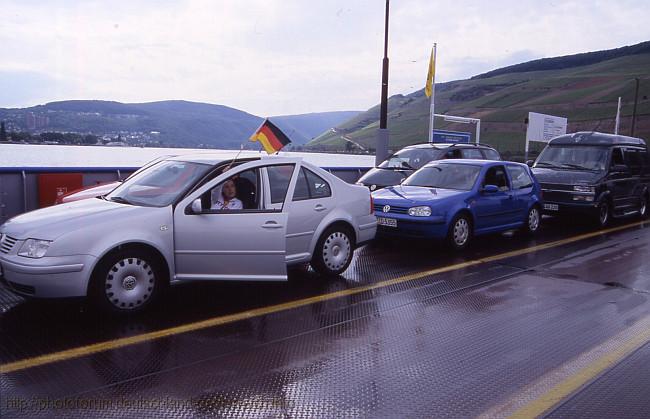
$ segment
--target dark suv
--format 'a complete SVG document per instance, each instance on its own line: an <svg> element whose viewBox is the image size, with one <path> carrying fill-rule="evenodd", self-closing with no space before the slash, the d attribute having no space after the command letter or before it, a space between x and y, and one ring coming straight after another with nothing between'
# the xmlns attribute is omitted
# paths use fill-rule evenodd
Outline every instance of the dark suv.
<svg viewBox="0 0 650 419"><path fill-rule="evenodd" d="M642 139L594 132L578 132L557 137L551 140L532 166L534 172L542 187L544 206L544 212L551 215L578 213L588 214L601 226L607 225L611 217L634 215L646 216L650 199L650 159L646 144Z"/></svg>
<svg viewBox="0 0 650 419"><path fill-rule="evenodd" d="M385 160L377 167L370 170L359 179L357 183L369 187L371 191L389 186L398 185L406 178L426 164L433 160L452 159L468 159L501 160L499 153L494 149L486 145L462 143L453 144L441 143L424 143L407 146L398 151Z"/></svg>

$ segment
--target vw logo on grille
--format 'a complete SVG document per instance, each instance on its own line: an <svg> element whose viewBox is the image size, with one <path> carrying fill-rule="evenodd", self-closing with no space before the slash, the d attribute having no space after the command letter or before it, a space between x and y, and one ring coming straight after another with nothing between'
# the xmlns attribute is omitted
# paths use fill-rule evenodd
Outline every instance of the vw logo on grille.
<svg viewBox="0 0 650 419"><path fill-rule="evenodd" d="M391 205L385 205L382 210L384 213L388 213L389 212L391 207L389 206Z"/></svg>

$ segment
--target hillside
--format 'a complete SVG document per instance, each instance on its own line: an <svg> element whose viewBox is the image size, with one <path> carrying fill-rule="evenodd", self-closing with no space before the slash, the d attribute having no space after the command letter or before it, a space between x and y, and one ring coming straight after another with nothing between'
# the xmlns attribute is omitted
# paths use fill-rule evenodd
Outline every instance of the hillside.
<svg viewBox="0 0 650 419"><path fill-rule="evenodd" d="M338 111L336 112L313 113L296 115L276 116L270 118L280 129L290 137L294 146L299 145L303 145L310 141L323 132L348 120L362 112L358 111Z"/></svg>
<svg viewBox="0 0 650 419"><path fill-rule="evenodd" d="M598 56L570 56L533 62L498 70L467 80L461 80L435 85L436 113L481 118L481 141L492 144L507 156L522 155L526 128L525 121L529 111L568 117L569 123L568 132L596 129L607 132L613 132L618 96L623 97L621 132L629 134L634 96L634 78L640 78L639 102L636 135L650 139L650 41L628 50L631 55L609 54L602 50ZM429 101L422 89L407 95L394 95L389 100L388 127L390 131L390 144L393 149L409 144L427 140ZM344 149L346 142L342 136L369 148L373 147L378 126L379 105L316 137L307 147L322 150ZM474 126L448 123L437 117L435 128L474 132ZM580 65L585 59L599 61L588 65ZM550 65L561 68L526 71L532 69L545 68Z"/></svg>
<svg viewBox="0 0 650 419"><path fill-rule="evenodd" d="M0 109L0 120L6 121L9 131L28 131L34 133L49 131L62 132L89 133L111 139L119 138L133 145L148 145L182 147L199 147L229 149L239 148L262 122L262 118L236 109L220 105L182 101L166 101L146 103L123 103L108 101L73 100L57 102L21 109ZM356 113L352 112L325 112L301 115L281 116L273 118L296 144L304 144L323 131L340 123Z"/></svg>

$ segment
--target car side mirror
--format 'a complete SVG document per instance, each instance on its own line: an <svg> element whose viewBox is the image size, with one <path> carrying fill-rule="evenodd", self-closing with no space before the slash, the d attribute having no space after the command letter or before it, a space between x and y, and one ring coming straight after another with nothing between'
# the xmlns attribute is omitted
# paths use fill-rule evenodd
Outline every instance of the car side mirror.
<svg viewBox="0 0 650 419"><path fill-rule="evenodd" d="M201 200L200 198L196 198L192 203L190 207L190 214L199 214L203 212L203 210Z"/></svg>
<svg viewBox="0 0 650 419"><path fill-rule="evenodd" d="M535 160L528 160L527 159L526 164L528 167L533 167L534 161Z"/></svg>
<svg viewBox="0 0 650 419"><path fill-rule="evenodd" d="M499 190L498 186L488 184L483 187L482 192L486 194L491 194L499 192Z"/></svg>
<svg viewBox="0 0 650 419"><path fill-rule="evenodd" d="M629 171L629 169L627 165L621 164L617 164L612 167L611 172L624 173L628 173Z"/></svg>

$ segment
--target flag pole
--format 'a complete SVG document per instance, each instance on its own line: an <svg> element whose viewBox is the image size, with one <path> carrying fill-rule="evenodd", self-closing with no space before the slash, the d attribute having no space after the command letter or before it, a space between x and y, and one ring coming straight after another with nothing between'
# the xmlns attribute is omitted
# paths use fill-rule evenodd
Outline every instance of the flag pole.
<svg viewBox="0 0 650 419"><path fill-rule="evenodd" d="M433 135L435 112L434 108L435 88L435 67L436 63L437 43L434 43L433 48L433 60L434 70L432 76L431 90L430 103L430 110L429 133L429 142L433 142Z"/></svg>

